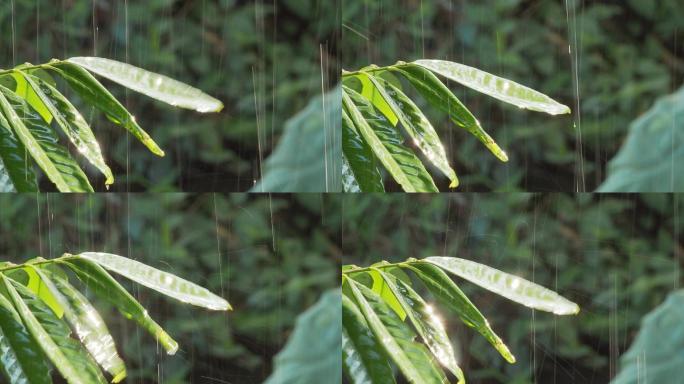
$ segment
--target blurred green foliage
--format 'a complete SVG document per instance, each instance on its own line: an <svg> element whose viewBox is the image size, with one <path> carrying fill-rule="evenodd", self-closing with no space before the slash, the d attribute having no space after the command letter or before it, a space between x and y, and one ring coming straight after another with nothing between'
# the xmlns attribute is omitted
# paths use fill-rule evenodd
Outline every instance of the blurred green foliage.
<svg viewBox="0 0 684 384"><path fill-rule="evenodd" d="M0 196L0 259L21 262L38 255L48 258L60 256L63 252L104 251L131 257L204 286L228 300L234 306L234 312L206 315L189 306L180 306L147 289L121 281L180 344L180 349L175 356L169 356L144 332L140 332L134 324L115 313L113 308L101 300L93 301L107 323L127 364L131 383L163 383L214 382L260 383L271 374L273 357L283 348L294 327L297 316L316 303L324 291L338 286L341 257L339 230L326 226L328 204L322 195L262 195L110 194L75 196L54 194Z"/></svg>
<svg viewBox="0 0 684 384"><path fill-rule="evenodd" d="M578 316L559 317L527 309L468 284L459 285L481 310L518 359L517 364L509 365L477 334L446 314L442 315L458 355L458 360L471 383L607 383L617 372L619 357L631 344L643 316L662 302L669 292L684 282L680 271L684 263L684 215L684 198L679 195L611 195L457 194L434 196L390 195L342 196L336 199L339 216L328 209L327 225L342 229L343 236L344 264L368 265L383 260L398 262L410 257L421 258L436 255L454 256L473 260L522 277L552 289L578 304L581 310Z"/></svg>
<svg viewBox="0 0 684 384"><path fill-rule="evenodd" d="M351 70L371 64L387 65L399 60L411 61L420 58L444 59L463 63L516 81L541 91L571 107L574 115L552 119L502 106L486 97L452 83L451 88L507 152L512 160L504 166L490 156L478 141L452 126L447 117L434 110L431 120L442 122L435 124L459 175L463 175L461 182L461 190L506 190L549 191L594 190L605 178L605 165L623 143L629 123L650 107L658 96L668 94L678 88L684 79L684 30L681 26L684 10L679 0L648 1L634 0L585 1L467 0L343 0L341 56L343 69ZM442 180L440 188L447 187L448 181Z"/></svg>
<svg viewBox="0 0 684 384"><path fill-rule="evenodd" d="M117 178L114 190L189 191L243 191L249 189L259 177L259 161L266 158L278 142L284 121L306 106L308 100L337 82L338 72L335 49L339 23L338 1L304 0L251 1L231 0L199 0L93 1L53 0L20 1L8 0L0 3L0 69L27 62L41 63L51 59L93 55L124 61L189 83L222 100L226 107L221 114L205 116L177 111L114 86L113 91L136 116L140 123L168 153L162 160L154 156L122 130L101 118L84 114L91 122ZM103 186L102 180L94 179L93 185Z"/></svg>

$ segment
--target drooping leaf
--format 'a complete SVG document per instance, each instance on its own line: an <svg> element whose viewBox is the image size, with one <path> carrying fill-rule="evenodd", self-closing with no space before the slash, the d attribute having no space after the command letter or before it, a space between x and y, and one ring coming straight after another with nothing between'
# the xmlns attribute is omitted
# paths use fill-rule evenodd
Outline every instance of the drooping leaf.
<svg viewBox="0 0 684 384"><path fill-rule="evenodd" d="M33 266L27 265L23 270L28 276L28 282L25 286L30 290L48 306L55 314L55 316L61 319L64 314L64 309L60 302L57 299L41 277Z"/></svg>
<svg viewBox="0 0 684 384"><path fill-rule="evenodd" d="M404 282L381 270L377 270L378 275L383 279L388 288L394 295L416 330L435 358L454 375L458 378L459 384L465 382L464 374L457 363L454 351L443 324L432 306L427 304L409 285Z"/></svg>
<svg viewBox="0 0 684 384"><path fill-rule="evenodd" d="M384 79L369 74L365 74L386 102L393 113L398 119L412 141L425 156L425 158L442 172L451 182L451 187L454 188L458 186L458 180L455 172L449 163L445 150L434 128L418 107L399 89Z"/></svg>
<svg viewBox="0 0 684 384"><path fill-rule="evenodd" d="M342 368L339 361L339 355L341 348L341 341L342 321L340 312L341 304L340 300L341 294L339 290L326 292L316 304L300 315L297 319L294 330L287 343L274 359L274 371L264 384L328 383L333 384L342 384Z"/></svg>
<svg viewBox="0 0 684 384"><path fill-rule="evenodd" d="M376 156L392 176L402 187L407 192L437 192L438 190L429 174L417 156L407 147L403 143L403 136L387 120L382 114L378 113L368 101L350 88L344 87L343 98L344 108L354 125L369 145Z"/></svg>
<svg viewBox="0 0 684 384"><path fill-rule="evenodd" d="M223 104L218 100L193 87L163 75L158 74L124 63L113 60L95 57L73 57L66 60L69 62L80 66L88 70L131 89L174 106L195 110L199 112L217 112L223 109Z"/></svg>
<svg viewBox="0 0 684 384"><path fill-rule="evenodd" d="M473 115L449 89L433 73L421 66L413 64L409 64L398 67L393 67L393 70L405 77L420 94L432 105L448 114L450 118L456 125L465 129L481 141L496 157L505 162L508 161L508 156L489 135L481 126L480 122Z"/></svg>
<svg viewBox="0 0 684 384"><path fill-rule="evenodd" d="M127 376L124 363L118 354L112 337L104 321L96 310L85 297L70 284L67 279L47 269L31 266L30 269L39 276L42 282L63 309L67 321L78 338L98 364L113 377L112 383L117 383Z"/></svg>
<svg viewBox="0 0 684 384"><path fill-rule="evenodd" d="M48 384L52 383L49 372L49 368L39 347L23 325L12 305L4 296L0 295L0 370L4 375L9 384Z"/></svg>
<svg viewBox="0 0 684 384"><path fill-rule="evenodd" d="M608 177L598 188L597 192L684 192L684 173L681 168L684 163L684 110L684 87L673 94L660 98L651 109L630 124L629 132L619 151L610 161L607 168Z"/></svg>
<svg viewBox="0 0 684 384"><path fill-rule="evenodd" d="M96 295L110 302L126 317L135 321L149 332L166 349L167 353L173 355L178 349L178 345L149 315L146 309L134 298L110 275L99 265L85 258L78 258L59 262L76 273L80 280L86 284Z"/></svg>
<svg viewBox="0 0 684 384"><path fill-rule="evenodd" d="M0 107L0 167L3 175L0 184L0 192L34 192L38 190L37 184L32 162L28 152L11 127Z"/></svg>
<svg viewBox="0 0 684 384"><path fill-rule="evenodd" d="M342 348L343 364L346 373L354 384L395 384L394 375L386 357L378 341L370 330L362 314L354 303L347 296L342 295L342 321L343 325L342 336Z"/></svg>
<svg viewBox="0 0 684 384"><path fill-rule="evenodd" d="M96 263L108 270L115 272L142 285L155 290L179 301L214 310L230 310L231 308L227 301L202 287L169 273L161 271L134 260L113 254L96 252L85 252L76 256Z"/></svg>
<svg viewBox="0 0 684 384"><path fill-rule="evenodd" d="M374 155L370 146L363 138L355 126L346 111L342 112L342 146L344 158L343 168L345 165L349 171L348 179L354 180L344 183L345 188L345 192L353 192L351 185L356 184L360 192L384 192L384 186L382 182L382 177L378 168L378 161Z"/></svg>
<svg viewBox="0 0 684 384"><path fill-rule="evenodd" d="M164 151L160 149L156 142L139 126L135 119L125 107L96 79L87 71L77 65L64 61L51 63L48 68L53 70L63 78L76 93L86 102L90 104L105 114L110 121L127 129L153 153L159 156L164 156Z"/></svg>
<svg viewBox="0 0 684 384"><path fill-rule="evenodd" d="M69 328L62 320L58 319L48 307L27 288L5 276L0 276L16 310L30 334L56 368L70 384L82 384L107 383L96 364L83 348L80 342L70 337L71 332Z"/></svg>
<svg viewBox="0 0 684 384"><path fill-rule="evenodd" d="M386 278L388 278L381 270L371 267L371 270L368 272L372 279L372 284L371 289L382 298L389 307L393 309L399 318L403 321L405 321L407 314L395 290L388 283Z"/></svg>
<svg viewBox="0 0 684 384"><path fill-rule="evenodd" d="M386 353L396 364L399 369L410 382L417 383L446 383L446 378L441 370L435 363L427 349L423 344L415 341L416 335L408 325L400 320L394 311L373 291L351 279L346 279L355 301L374 335Z"/></svg>
<svg viewBox="0 0 684 384"><path fill-rule="evenodd" d="M508 348L498 335L494 332L489 323L483 315L453 281L440 269L431 263L423 262L413 262L406 267L413 270L437 300L458 315L465 324L475 329L490 342L509 363L515 363L515 358Z"/></svg>
<svg viewBox="0 0 684 384"><path fill-rule="evenodd" d="M488 266L468 260L451 257L434 256L423 259L445 270L506 298L528 307L553 313L559 315L575 314L579 312L578 305L566 299L555 292L517 276L509 274Z"/></svg>
<svg viewBox="0 0 684 384"><path fill-rule="evenodd" d="M54 118L63 131L80 153L92 164L105 175L106 179L105 184L108 185L112 184L114 179L111 171L105 162L99 145L91 129L85 120L75 107L55 88L43 80L25 73L23 75L26 81L46 107L50 116Z"/></svg>
<svg viewBox="0 0 684 384"><path fill-rule="evenodd" d="M5 87L0 86L0 107L16 135L48 178L52 181L61 192L92 192L93 190L86 176L67 150L59 143L57 135L38 113L33 110L24 100Z"/></svg>
<svg viewBox="0 0 684 384"><path fill-rule="evenodd" d="M456 82L490 96L524 109L548 113L554 115L571 113L570 108L555 101L546 95L512 81L491 74L478 69L461 64L442 60L418 60L413 63Z"/></svg>

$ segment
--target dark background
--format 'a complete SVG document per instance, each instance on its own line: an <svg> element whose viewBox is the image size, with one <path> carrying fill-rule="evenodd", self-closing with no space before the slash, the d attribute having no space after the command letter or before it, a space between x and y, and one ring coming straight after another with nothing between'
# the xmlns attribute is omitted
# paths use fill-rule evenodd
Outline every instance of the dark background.
<svg viewBox="0 0 684 384"><path fill-rule="evenodd" d="M339 4L335 1L307 0L240 1L232 0L147 0L143 1L63 0L4 0L0 5L0 69L27 62L38 63L75 56L99 56L122 61L176 78L199 88L224 102L225 108L220 114L203 114L173 108L104 80L104 84L131 110L142 127L148 131L166 152L166 158L157 158L121 128L113 125L100 115L81 109L103 147L105 158L116 174L112 191L247 191L260 176L259 161L266 158L278 141L285 121L305 106L310 99L336 82L339 71L336 58L335 36L339 31ZM89 167L89 174L94 188L104 190L104 179Z"/></svg>
<svg viewBox="0 0 684 384"><path fill-rule="evenodd" d="M469 65L532 87L571 107L573 115L553 116L521 110L455 84L449 86L509 155L509 164L501 163L476 139L461 129L453 126L445 116L432 108L424 109L441 137L461 182L460 191L592 191L606 178L605 167L625 139L629 123L649 108L658 96L669 94L680 87L684 78L684 29L681 22L684 12L681 1L606 0L602 1L576 0L551 1L537 0L434 0L344 0L341 53L343 69L353 70L372 64L382 66L424 58L449 60ZM440 190L447 190L448 181L437 179ZM423 108L425 104L415 92L410 92Z"/></svg>
<svg viewBox="0 0 684 384"><path fill-rule="evenodd" d="M564 383L605 384L619 371L619 358L631 344L643 316L662 302L667 294L684 283L681 272L684 265L683 218L684 200L681 195L630 195L494 194L445 194L438 196L379 195L347 196L340 197L341 216L337 218L329 211L327 224L343 228L344 264L368 265L384 260L393 262L438 255L459 257L479 262L522 277L552 289L578 304L581 310L578 316L558 316L526 308L458 278L453 278L482 312L517 358L517 364L509 365L476 331L466 327L444 308L436 307L445 323L468 383L489 384ZM429 298L429 293L417 282L413 285Z"/></svg>
<svg viewBox="0 0 684 384"><path fill-rule="evenodd" d="M292 331L297 316L316 302L324 291L339 285L339 269L341 254L339 227L327 227L328 214L340 215L322 195L285 195L209 194L196 195L176 194L100 194L93 196L72 196L55 194L6 196L0 196L0 261L22 262L39 255L48 258L58 257L66 252L105 251L133 258L201 285L227 299L235 309L230 312L213 312L184 304L115 276L147 309L152 317L180 344L180 350L173 356L168 356L148 333L127 320L105 301L91 296L93 303L107 323L128 370L127 383L260 383L271 374L274 355L281 350Z"/></svg>

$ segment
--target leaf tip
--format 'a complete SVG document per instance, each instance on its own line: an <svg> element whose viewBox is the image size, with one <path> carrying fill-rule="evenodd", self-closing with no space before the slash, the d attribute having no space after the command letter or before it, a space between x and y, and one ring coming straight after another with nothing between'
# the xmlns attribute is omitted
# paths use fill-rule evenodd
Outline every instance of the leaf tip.
<svg viewBox="0 0 684 384"><path fill-rule="evenodd" d="M449 186L450 189L456 189L459 185L459 181L457 177L453 178Z"/></svg>
<svg viewBox="0 0 684 384"><path fill-rule="evenodd" d="M115 384L121 382L127 375L126 370L124 369L113 378L111 382Z"/></svg>

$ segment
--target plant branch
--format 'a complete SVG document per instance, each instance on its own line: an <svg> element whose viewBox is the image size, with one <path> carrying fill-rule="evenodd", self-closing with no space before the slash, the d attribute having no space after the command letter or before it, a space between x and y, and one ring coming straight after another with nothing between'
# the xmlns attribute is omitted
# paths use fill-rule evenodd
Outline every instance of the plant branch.
<svg viewBox="0 0 684 384"><path fill-rule="evenodd" d="M398 68L406 67L411 64L400 61L393 65L382 67L372 66L362 69L354 71L350 71L342 70L342 77L348 77L355 76L360 74L364 74L376 72L387 71Z"/></svg>
<svg viewBox="0 0 684 384"><path fill-rule="evenodd" d="M76 258L78 256L66 253L60 257L55 259L44 259L37 261L29 263L17 264L12 264L8 266L0 268L0 274L10 270L18 269L23 268L30 265L32 266L44 264L57 263L68 260Z"/></svg>

